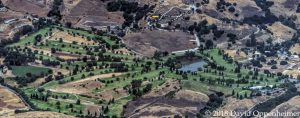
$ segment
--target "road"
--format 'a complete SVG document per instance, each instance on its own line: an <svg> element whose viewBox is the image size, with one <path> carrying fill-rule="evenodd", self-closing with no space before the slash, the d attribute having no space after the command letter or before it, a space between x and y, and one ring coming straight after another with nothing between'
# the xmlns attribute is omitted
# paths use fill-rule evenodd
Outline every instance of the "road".
<svg viewBox="0 0 300 118"><path fill-rule="evenodd" d="M170 9L163 14L161 16L159 20L161 20L164 16L175 8L177 7L171 7Z"/></svg>

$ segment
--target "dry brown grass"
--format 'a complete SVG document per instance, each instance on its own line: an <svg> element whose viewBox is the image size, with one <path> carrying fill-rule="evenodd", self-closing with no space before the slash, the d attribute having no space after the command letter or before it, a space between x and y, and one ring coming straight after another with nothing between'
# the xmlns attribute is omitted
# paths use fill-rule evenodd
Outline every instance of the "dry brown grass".
<svg viewBox="0 0 300 118"><path fill-rule="evenodd" d="M298 75L300 75L300 70L296 69L294 70L284 70L283 73L284 75L288 75L293 77L296 78L297 78Z"/></svg>
<svg viewBox="0 0 300 118"><path fill-rule="evenodd" d="M27 107L25 105L18 96L6 89L2 87L0 87L0 94L1 92L0 97L0 118L2 114L3 115L13 112L15 111L13 110L20 109L26 109Z"/></svg>
<svg viewBox="0 0 300 118"><path fill-rule="evenodd" d="M187 99L193 101L203 101L208 102L209 100L208 96L206 94L199 92L188 90L181 90L177 92L175 96L175 99Z"/></svg>
<svg viewBox="0 0 300 118"><path fill-rule="evenodd" d="M97 27L97 26L112 25L118 25L123 23L124 21L123 17L121 12L109 12L107 11L105 6L106 4L99 0L66 0L64 1L66 8L61 13L65 16L62 21L65 22L69 22L73 23L76 27L81 27L85 28L90 29L90 26Z"/></svg>
<svg viewBox="0 0 300 118"><path fill-rule="evenodd" d="M259 103L264 102L269 99L275 97L273 96L262 96L258 97L255 97L251 99L242 99L242 100L231 97L227 97L225 102L225 105L220 107L215 111L231 111L240 112L244 112L248 110L254 106L255 105ZM228 116L226 117L221 117L224 118L232 118Z"/></svg>
<svg viewBox="0 0 300 118"><path fill-rule="evenodd" d="M128 55L132 54L131 53L128 49L125 48L122 48L114 50L114 53Z"/></svg>
<svg viewBox="0 0 300 118"><path fill-rule="evenodd" d="M33 51L38 51L38 53L42 53L42 51L44 55L46 55L51 56L52 54L50 49L41 49L31 46L27 46L27 48L31 49Z"/></svg>
<svg viewBox="0 0 300 118"><path fill-rule="evenodd" d="M58 92L66 93L77 94L85 94L90 92L98 87L100 87L104 85L102 82L97 81L98 78L102 79L103 78L109 78L114 76L112 75L118 76L124 74L122 73L108 73L110 74L106 74L98 75L94 76L79 80L71 82L65 84L59 85L50 89L51 91Z"/></svg>
<svg viewBox="0 0 300 118"><path fill-rule="evenodd" d="M57 32L52 35L49 39L50 40L56 40L58 41L61 37L63 40L63 42L70 43L77 42L78 44L89 45L94 45L97 43L92 40L88 41L88 40L83 38L80 36L76 36L74 37L66 32L60 31L61 32Z"/></svg>
<svg viewBox="0 0 300 118"><path fill-rule="evenodd" d="M273 37L276 39L274 40L281 41L287 40L292 38L294 33L296 32L295 30L280 23L281 22L277 22L275 23L271 26L268 26L268 29L273 33Z"/></svg>
<svg viewBox="0 0 300 118"><path fill-rule="evenodd" d="M282 113L285 112L289 112L293 113L300 112L300 96L296 96L292 98L286 102L283 103L279 105L274 109L270 112L268 113L274 113L278 112ZM266 118L272 118L275 116L266 116ZM286 118L283 116L279 116L281 117L275 117L278 118Z"/></svg>
<svg viewBox="0 0 300 118"><path fill-rule="evenodd" d="M153 90L152 90L147 94L142 97L155 97L162 96L166 94L171 91L175 91L179 89L180 87L180 85L178 81L176 80L171 80L173 79L169 80L162 85L157 87L158 88L153 88Z"/></svg>
<svg viewBox="0 0 300 118"><path fill-rule="evenodd" d="M44 111L30 111L32 112L28 112L15 114L8 116L8 118L74 118L76 117L66 115L61 113L52 112Z"/></svg>
<svg viewBox="0 0 300 118"><path fill-rule="evenodd" d="M203 108L204 106L203 102L204 103L206 103L209 99L207 95L202 93L189 90L180 90L174 94L174 97L169 98L165 98L165 99L153 96L154 97L143 97L142 99L138 99L136 103L129 104L128 108L129 107L134 107L130 105L135 105L134 110L131 111L137 111L138 109L138 112L133 113L132 112L130 116L127 108L125 114L129 116L136 117L172 117L175 115L185 116L187 114L191 114L189 115L190 117L193 113L195 116L199 109Z"/></svg>
<svg viewBox="0 0 300 118"><path fill-rule="evenodd" d="M88 96L95 98L107 100L110 100L114 98L115 99L121 98L129 95L127 90L125 90L122 88L117 88L119 89L111 90L107 90L96 93L90 93L92 92L82 94Z"/></svg>
<svg viewBox="0 0 300 118"><path fill-rule="evenodd" d="M42 16L47 16L47 14L50 9L50 3L49 5L50 0L46 0L42 2L39 2L39 0L3 0L3 3L10 9L17 12L33 14L37 15L41 17Z"/></svg>
<svg viewBox="0 0 300 118"><path fill-rule="evenodd" d="M294 44L289 50L292 54L297 53L295 54L300 54L300 44Z"/></svg>
<svg viewBox="0 0 300 118"><path fill-rule="evenodd" d="M236 60L241 60L239 61L247 59L247 55L242 51L234 50L225 50L225 54L229 54L227 55L235 59Z"/></svg>
<svg viewBox="0 0 300 118"><path fill-rule="evenodd" d="M221 108L218 109L218 111L245 111L254 106L257 103L254 100L248 99L239 100L235 98L230 97L228 98L227 98L225 102L226 102L226 105L221 107Z"/></svg>
<svg viewBox="0 0 300 118"><path fill-rule="evenodd" d="M299 0L277 0L273 1L274 3L275 4L271 6L270 9L271 12L278 17L281 15L283 16L287 16L296 15L297 3L299 3Z"/></svg>
<svg viewBox="0 0 300 118"><path fill-rule="evenodd" d="M127 46L131 49L146 56L151 56L153 55L155 51L159 50L160 51L166 51L170 52L184 50L194 48L196 47L196 44L192 41L190 40L195 40L195 37L192 35L184 32L178 31L174 32L168 31L152 30L154 31L146 30L141 32L136 33L132 33L128 34L124 37L124 41Z"/></svg>

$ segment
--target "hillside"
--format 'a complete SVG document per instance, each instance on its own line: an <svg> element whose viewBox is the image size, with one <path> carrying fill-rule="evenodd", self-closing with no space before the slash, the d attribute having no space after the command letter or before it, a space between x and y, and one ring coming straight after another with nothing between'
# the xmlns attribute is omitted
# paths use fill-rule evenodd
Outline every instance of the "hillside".
<svg viewBox="0 0 300 118"><path fill-rule="evenodd" d="M125 117L133 118L148 117L230 117L228 116L221 116L213 111L253 112L255 110L271 112L278 111L282 112L286 111L293 112L297 111L299 90L300 68L300 0L294 0L0 0L0 81L2 94L0 96L0 116L19 117L28 116L28 118L37 117Z"/></svg>

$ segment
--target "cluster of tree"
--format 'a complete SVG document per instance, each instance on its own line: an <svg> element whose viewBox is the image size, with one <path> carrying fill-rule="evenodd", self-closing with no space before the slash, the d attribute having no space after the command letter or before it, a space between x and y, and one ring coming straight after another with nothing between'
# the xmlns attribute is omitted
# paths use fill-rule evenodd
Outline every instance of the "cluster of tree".
<svg viewBox="0 0 300 118"><path fill-rule="evenodd" d="M117 72L127 72L128 70L128 68L125 63L118 63L114 62L110 64L110 68L114 69L116 73Z"/></svg>
<svg viewBox="0 0 300 118"><path fill-rule="evenodd" d="M58 61L53 60L53 61L49 59L44 59L43 61L42 59L42 64L46 66L56 66L60 65L60 62Z"/></svg>
<svg viewBox="0 0 300 118"><path fill-rule="evenodd" d="M18 32L15 32L12 37L12 38L8 40L12 40L11 43L14 42L15 42L19 41L21 36L31 33L33 30L33 28L29 25L25 25L23 26L20 28L19 28ZM1 42L2 44L2 41Z"/></svg>
<svg viewBox="0 0 300 118"><path fill-rule="evenodd" d="M247 93L248 92L244 92L244 95L240 94L238 93L240 92L234 92L236 91L232 90L232 94L230 95L235 96L236 96L237 99L241 99L248 98L249 97Z"/></svg>
<svg viewBox="0 0 300 118"><path fill-rule="evenodd" d="M249 47L253 47L256 46L257 43L256 38L254 34L251 34L250 37L251 38L247 40L245 45Z"/></svg>
<svg viewBox="0 0 300 118"><path fill-rule="evenodd" d="M165 61L164 65L170 68L168 69L172 72L176 70L177 69L176 66L179 62L176 58L168 58L166 62Z"/></svg>
<svg viewBox="0 0 300 118"><path fill-rule="evenodd" d="M121 11L124 12L123 15L123 17L125 20L123 24L123 27L130 27L132 23L133 25L134 23L133 28L137 29L139 27L137 23L140 20L147 15L148 12L152 11L155 6L143 5L145 6L140 7L138 3L139 2L130 2L123 0L117 0L119 1L114 1L107 3L107 5L106 9L111 12Z"/></svg>
<svg viewBox="0 0 300 118"><path fill-rule="evenodd" d="M282 103L286 102L287 101L293 97L299 95L299 92L297 92L297 88L291 83L286 83L281 86L287 89L287 91L285 93L277 97L270 99L265 102L258 104L250 111L252 112L265 112L265 113L269 112ZM252 114L253 116L253 113L249 113Z"/></svg>
<svg viewBox="0 0 300 118"><path fill-rule="evenodd" d="M17 51L10 51L10 52L6 54L8 55L5 55L4 63L7 65L12 66L20 66L28 63L29 62L34 62L35 60L35 55L33 54L23 54Z"/></svg>
<svg viewBox="0 0 300 118"><path fill-rule="evenodd" d="M31 94L30 93L30 98L33 99L42 101L47 102L48 100L48 96L46 95L35 93Z"/></svg>
<svg viewBox="0 0 300 118"><path fill-rule="evenodd" d="M101 52L99 52L97 56L98 56L98 61L103 61L116 62L121 62L122 58L121 57L117 57L110 55L105 55Z"/></svg>
<svg viewBox="0 0 300 118"><path fill-rule="evenodd" d="M270 7L275 3L273 1L261 0L255 0L257 6L259 6L265 13L265 15L263 16L259 16L255 15L251 17L248 17L244 18L243 23L252 24L261 25L268 24L272 24L277 21L278 21L278 18L273 14L271 12L269 8Z"/></svg>
<svg viewBox="0 0 300 118"><path fill-rule="evenodd" d="M231 33L228 33L227 36L229 40L228 41L233 43L234 44L237 42L235 41L239 39L238 38L235 34Z"/></svg>
<svg viewBox="0 0 300 118"><path fill-rule="evenodd" d="M214 115L212 114L207 114L207 110L208 111L211 113L222 105L224 98L224 93L220 92L215 92L217 93L211 94L207 97L209 97L209 100L204 108L200 110L200 111L197 115L198 118L207 117L211 117L206 115Z"/></svg>
<svg viewBox="0 0 300 118"><path fill-rule="evenodd" d="M36 20L32 20L32 23L34 27L34 29L38 30L44 28L46 26L48 26L54 24L52 21L52 20L41 17Z"/></svg>
<svg viewBox="0 0 300 118"><path fill-rule="evenodd" d="M159 51L155 51L154 56L153 54L153 58L158 60L162 57L168 56L169 54L169 52L165 51L163 52Z"/></svg>
<svg viewBox="0 0 300 118"><path fill-rule="evenodd" d="M194 34L194 30L196 32L198 37L201 42L205 42L205 46L206 48L210 48L213 47L213 41L209 39L210 40L204 40L202 37L202 35L206 35L210 33L212 30L212 32L214 36L213 40L216 40L221 37L224 33L224 31L223 30L219 30L217 26L215 24L209 25L208 24L207 20L204 20L199 23L196 23L196 22L192 25L191 25L188 27L188 31L192 34Z"/></svg>
<svg viewBox="0 0 300 118"><path fill-rule="evenodd" d="M278 19L279 19L279 20L282 24L287 26L293 29L297 30L297 26L295 22L296 19L297 21L297 16L283 17L285 16L280 15Z"/></svg>
<svg viewBox="0 0 300 118"><path fill-rule="evenodd" d="M146 85L145 87L142 87L142 80L132 80L131 84L131 88L129 89L129 93L135 96L135 97L139 97L148 92L152 90L152 85L151 83Z"/></svg>
<svg viewBox="0 0 300 118"><path fill-rule="evenodd" d="M11 78L14 80L18 83L20 87L28 85L26 84L29 83L33 82L38 79L38 78L43 77L47 75L52 74L52 72L50 69L48 73L46 73L42 72L38 74L26 73L26 76L20 77L19 76Z"/></svg>
<svg viewBox="0 0 300 118"><path fill-rule="evenodd" d="M132 80L131 85L131 89L129 90L129 94L130 93L136 96L137 97L143 96L141 95L143 94L142 91L140 89L140 88L142 84L142 80Z"/></svg>
<svg viewBox="0 0 300 118"><path fill-rule="evenodd" d="M216 7L219 12L223 12L227 10L232 13L234 13L236 11L235 8L235 6L238 4L234 3L227 2L224 0L219 0L216 5ZM236 12L235 16L239 16Z"/></svg>
<svg viewBox="0 0 300 118"><path fill-rule="evenodd" d="M62 19L61 10L60 12L60 7L62 4L63 0L54 0L50 11L48 12L47 16L49 17L53 17L57 20L61 20Z"/></svg>
<svg viewBox="0 0 300 118"><path fill-rule="evenodd" d="M4 5L1 0L0 1L0 8L4 7Z"/></svg>

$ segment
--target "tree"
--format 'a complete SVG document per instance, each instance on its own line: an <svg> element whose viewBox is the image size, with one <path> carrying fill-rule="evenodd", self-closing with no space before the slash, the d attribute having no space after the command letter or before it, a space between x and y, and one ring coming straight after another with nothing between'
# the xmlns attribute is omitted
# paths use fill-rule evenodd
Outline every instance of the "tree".
<svg viewBox="0 0 300 118"><path fill-rule="evenodd" d="M208 49L213 47L214 44L212 40L208 39L210 40L206 40L205 45L207 49L208 47Z"/></svg>
<svg viewBox="0 0 300 118"><path fill-rule="evenodd" d="M232 6L228 8L228 11L233 13L234 11L235 13L235 8Z"/></svg>
<svg viewBox="0 0 300 118"><path fill-rule="evenodd" d="M35 40L36 42L40 42L42 40L42 36L43 35L39 34L35 36Z"/></svg>
<svg viewBox="0 0 300 118"><path fill-rule="evenodd" d="M4 7L4 6L1 0L0 1L0 8Z"/></svg>
<svg viewBox="0 0 300 118"><path fill-rule="evenodd" d="M55 48L51 48L51 53L56 53L56 49Z"/></svg>
<svg viewBox="0 0 300 118"><path fill-rule="evenodd" d="M4 78L2 77L0 77L0 84L4 83Z"/></svg>
<svg viewBox="0 0 300 118"><path fill-rule="evenodd" d="M77 99L76 104L76 105L80 105L81 104L80 99Z"/></svg>
<svg viewBox="0 0 300 118"><path fill-rule="evenodd" d="M67 28L72 28L72 23L70 22L66 22L65 25Z"/></svg>
<svg viewBox="0 0 300 118"><path fill-rule="evenodd" d="M47 16L49 17L53 17L57 20L61 20L62 18L61 11L60 13L60 8L59 8L62 4L63 1L61 0L54 0L53 3L51 10L48 12Z"/></svg>
<svg viewBox="0 0 300 118"><path fill-rule="evenodd" d="M108 106L106 106L103 111L104 113L108 113L109 109Z"/></svg>

